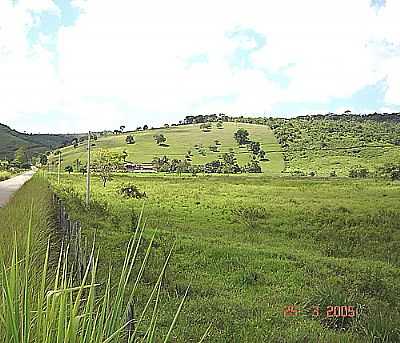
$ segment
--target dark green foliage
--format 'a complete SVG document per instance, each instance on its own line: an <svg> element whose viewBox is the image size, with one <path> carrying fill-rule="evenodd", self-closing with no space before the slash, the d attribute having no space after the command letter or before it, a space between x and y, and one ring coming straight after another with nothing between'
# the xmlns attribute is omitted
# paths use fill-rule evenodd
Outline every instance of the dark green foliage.
<svg viewBox="0 0 400 343"><path fill-rule="evenodd" d="M200 129L204 131L204 132L208 132L210 131L212 127L211 123L205 123L200 125Z"/></svg>
<svg viewBox="0 0 400 343"><path fill-rule="evenodd" d="M234 137L238 144L240 145L244 145L248 143L249 139L249 132L245 129L241 128L234 133Z"/></svg>
<svg viewBox="0 0 400 343"><path fill-rule="evenodd" d="M133 135L128 135L125 140L127 144L133 144L135 143L135 139L134 139Z"/></svg>
<svg viewBox="0 0 400 343"><path fill-rule="evenodd" d="M166 140L167 140L165 136L162 134L156 134L158 135L154 135L154 138L156 142L158 145L162 145L165 144Z"/></svg>
<svg viewBox="0 0 400 343"><path fill-rule="evenodd" d="M73 173L73 167L70 165L66 165L68 166L65 166L64 170L70 174L72 171Z"/></svg>
<svg viewBox="0 0 400 343"><path fill-rule="evenodd" d="M369 170L366 168L362 166L356 166L352 168L351 168L349 172L349 177L354 178L365 178L369 176Z"/></svg>
<svg viewBox="0 0 400 343"><path fill-rule="evenodd" d="M261 147L259 142L256 142L252 141L248 143L248 147L251 152L255 155L259 155L261 151Z"/></svg>
<svg viewBox="0 0 400 343"><path fill-rule="evenodd" d="M391 179L392 180L400 180L400 164L398 164L388 163L383 166L379 168L378 168L376 173L378 177L382 177Z"/></svg>
<svg viewBox="0 0 400 343"><path fill-rule="evenodd" d="M40 157L40 162L42 165L46 165L48 161L47 155L45 154L41 154Z"/></svg>
<svg viewBox="0 0 400 343"><path fill-rule="evenodd" d="M139 199L147 197L146 192L140 192L140 190L136 185L132 184L126 184L122 186L119 191L120 194L127 198L134 198Z"/></svg>

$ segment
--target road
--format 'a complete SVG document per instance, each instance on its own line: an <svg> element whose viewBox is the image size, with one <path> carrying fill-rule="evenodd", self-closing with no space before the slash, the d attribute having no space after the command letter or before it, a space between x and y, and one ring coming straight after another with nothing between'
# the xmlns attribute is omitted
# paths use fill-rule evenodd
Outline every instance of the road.
<svg viewBox="0 0 400 343"><path fill-rule="evenodd" d="M10 179L0 182L0 207L3 207L9 200L12 194L16 191L27 181L34 175L35 171L36 170L31 170Z"/></svg>

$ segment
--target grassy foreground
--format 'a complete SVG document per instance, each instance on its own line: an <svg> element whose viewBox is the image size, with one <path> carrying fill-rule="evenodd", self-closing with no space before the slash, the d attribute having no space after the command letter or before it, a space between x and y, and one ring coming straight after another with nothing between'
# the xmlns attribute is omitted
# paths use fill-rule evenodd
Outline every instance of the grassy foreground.
<svg viewBox="0 0 400 343"><path fill-rule="evenodd" d="M124 255L122 267L117 272L109 268L107 278L97 279L98 256L93 246L89 255L89 262L81 282L74 278L73 266L68 260L68 245L62 251L54 223L54 211L48 181L42 177L36 176L22 187L5 208L0 210L0 341L10 343L35 342L46 343L57 342L86 343L151 342L160 341L169 342L176 322L186 297L182 296L179 306L175 308L167 331L161 335L158 332L158 309L161 303L160 293L166 268L171 255L171 251L158 271L158 276L140 312L135 310L134 302L152 246L154 238L145 243L143 239L144 226L138 221L135 232L121 250ZM52 262L52 256L59 251L58 261ZM201 341L207 336L207 331L197 339ZM138 272L133 274L134 267L138 266ZM133 286L127 287L131 279ZM145 258L140 258L143 253Z"/></svg>
<svg viewBox="0 0 400 343"><path fill-rule="evenodd" d="M132 228L144 203L148 240L154 231L159 230L154 242L155 254L149 261L149 267L143 274L143 288L137 299L138 308L142 307L154 281L172 243L176 239L175 249L166 273L161 293L165 301L160 306L159 327L161 332L167 332L173 309L178 306L188 283L192 283L172 341L189 342L199 339L212 321L210 342L304 342L396 342L400 340L400 214L400 183L369 180L276 178L239 176L142 176L120 175L104 189L97 178L93 178L93 200L89 211L83 206L84 192L84 180L81 176L64 174L58 192L66 201L73 216L81 220L88 238L96 234L100 249L99 278L107 278L109 265L116 269L123 264L124 254L123 249L132 233ZM326 307L331 306L354 306L358 312L357 317L342 319L325 317ZM133 183L147 193L147 199L124 199L118 193L119 188L125 183ZM284 317L283 310L289 304L304 310L302 316ZM306 312L317 305L321 311L320 316L314 317Z"/></svg>

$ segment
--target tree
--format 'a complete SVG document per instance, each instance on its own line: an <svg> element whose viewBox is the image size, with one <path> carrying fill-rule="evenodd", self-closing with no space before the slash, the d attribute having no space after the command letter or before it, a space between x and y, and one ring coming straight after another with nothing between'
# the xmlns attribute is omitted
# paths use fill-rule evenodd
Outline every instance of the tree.
<svg viewBox="0 0 400 343"><path fill-rule="evenodd" d="M78 138L73 138L72 142L70 143L75 146L75 143L77 146L78 142Z"/></svg>
<svg viewBox="0 0 400 343"><path fill-rule="evenodd" d="M120 126L120 131L123 132L125 128L125 126L123 125Z"/></svg>
<svg viewBox="0 0 400 343"><path fill-rule="evenodd" d="M204 123L200 125L200 129L207 132L208 131L210 131L212 127L211 123Z"/></svg>
<svg viewBox="0 0 400 343"><path fill-rule="evenodd" d="M126 140L125 138L127 144L134 144L135 142L135 140L133 136L131 135L126 136Z"/></svg>
<svg viewBox="0 0 400 343"><path fill-rule="evenodd" d="M228 152L230 153L225 153L222 155L223 165L222 171L225 173L237 173L241 171L241 169L239 165L237 164L237 160L235 154L232 152Z"/></svg>
<svg viewBox="0 0 400 343"><path fill-rule="evenodd" d="M216 126L217 126L218 129L223 129L223 122L222 121L218 121Z"/></svg>
<svg viewBox="0 0 400 343"><path fill-rule="evenodd" d="M158 145L164 144L166 141L166 137L162 134L158 134L153 136L155 140Z"/></svg>
<svg viewBox="0 0 400 343"><path fill-rule="evenodd" d="M27 156L27 154L26 147L22 146L16 150L15 155L15 161L16 165L21 166L24 164L26 164L28 159Z"/></svg>
<svg viewBox="0 0 400 343"><path fill-rule="evenodd" d="M42 154L41 156L40 154L40 164L45 165L47 164L48 160L47 156L46 154Z"/></svg>
<svg viewBox="0 0 400 343"><path fill-rule="evenodd" d="M148 126L146 123L143 127L143 130L148 130Z"/></svg>
<svg viewBox="0 0 400 343"><path fill-rule="evenodd" d="M259 155L259 156L261 160L265 160L268 161L268 157L267 159L266 152L264 150L260 150Z"/></svg>
<svg viewBox="0 0 400 343"><path fill-rule="evenodd" d="M249 140L249 135L248 131L242 128L239 129L239 130L234 133L234 137L236 141L237 141L239 145L243 145L247 143Z"/></svg>
<svg viewBox="0 0 400 343"><path fill-rule="evenodd" d="M79 171L80 171L80 167L81 161L78 159L75 160L76 166L76 170Z"/></svg>
<svg viewBox="0 0 400 343"><path fill-rule="evenodd" d="M260 143L259 142L255 142L251 141L248 146L250 151L255 155L258 155L260 153L261 149Z"/></svg>
<svg viewBox="0 0 400 343"><path fill-rule="evenodd" d="M120 167L121 167L123 162L123 158L122 154L105 149L100 149L95 156L92 166L94 171L97 172L101 179L104 187L106 187L106 183L112 180L112 172L116 171Z"/></svg>
<svg viewBox="0 0 400 343"><path fill-rule="evenodd" d="M67 165L64 169L66 169L64 170L70 174L72 171L73 173L73 167L71 165Z"/></svg>
<svg viewBox="0 0 400 343"><path fill-rule="evenodd" d="M125 163L127 156L128 158L128 154L126 150L123 150L122 154L122 158Z"/></svg>

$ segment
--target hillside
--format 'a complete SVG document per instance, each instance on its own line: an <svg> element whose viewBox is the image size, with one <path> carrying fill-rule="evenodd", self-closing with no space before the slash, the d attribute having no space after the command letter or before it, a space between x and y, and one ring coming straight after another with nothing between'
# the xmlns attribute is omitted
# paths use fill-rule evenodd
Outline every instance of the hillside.
<svg viewBox="0 0 400 343"><path fill-rule="evenodd" d="M269 160L260 163L263 172L270 174L279 174L283 169L283 162L281 149L269 127L261 125L225 122L222 129L217 128L214 122L212 128L208 133L201 130L199 124L184 125L167 128L135 132L127 132L123 134L116 135L100 136L93 147L93 152L95 155L97 149L102 148L109 148L115 151L121 152L125 149L128 154L127 161L137 162L141 163L146 162L151 162L154 157L161 157L165 155L170 158L180 159L184 159L189 149L193 155L192 160L192 164L203 164L218 159L221 153L228 152L233 149L240 165L246 164L250 159L251 155L245 146L240 148L234 139L233 134L240 128L245 128L250 134L251 140L260 142L262 147L265 151ZM78 158L82 164L86 164L86 145L83 143L76 148L70 146L62 149L63 157L63 164L75 166ZM166 142L167 146L160 146L155 143L153 135L161 133L167 138ZM135 140L135 144L127 144L125 140L128 134L134 136ZM218 152L214 152L209 149L209 145L215 145L215 140L219 140Z"/></svg>
<svg viewBox="0 0 400 343"><path fill-rule="evenodd" d="M387 116L381 115L370 116L340 115L326 115L324 116L312 116L287 119L269 118L269 124L282 147L284 151L285 167L286 172L308 174L313 172L321 176L328 176L334 174L341 176L347 176L350 169L360 165L372 171L386 163L400 163L400 124L398 115Z"/></svg>
<svg viewBox="0 0 400 343"><path fill-rule="evenodd" d="M63 145L69 144L74 136L65 134L24 134L12 129L4 124L0 124L0 159L6 158L10 159L14 158L14 154L17 149L22 146L26 147L29 155L50 150Z"/></svg>

